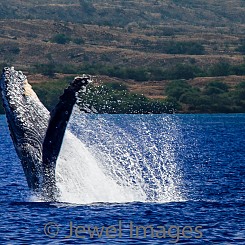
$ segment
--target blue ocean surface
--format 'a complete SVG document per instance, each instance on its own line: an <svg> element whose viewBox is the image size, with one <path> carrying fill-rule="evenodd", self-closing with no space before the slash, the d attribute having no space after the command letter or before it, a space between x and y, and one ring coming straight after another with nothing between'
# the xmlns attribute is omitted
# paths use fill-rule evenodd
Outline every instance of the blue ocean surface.
<svg viewBox="0 0 245 245"><path fill-rule="evenodd" d="M68 128L81 140L96 159L104 157L105 161L105 168L112 169L110 178L120 185L124 183L130 188L135 184L139 187L135 192L143 195L134 201L134 196L127 201L127 194L120 199L120 194L113 199L107 199L107 192L97 193L81 186L78 190L91 200L101 200L97 202L77 202L75 197L80 195L75 193L74 202L67 201L54 203L45 202L35 199L28 188L21 164L16 154L10 136L5 116L0 116L0 211L1 215L0 228L1 232L0 244L175 244L245 244L245 114L220 115L84 115L72 121ZM91 183L101 180L88 176L86 182Z"/></svg>

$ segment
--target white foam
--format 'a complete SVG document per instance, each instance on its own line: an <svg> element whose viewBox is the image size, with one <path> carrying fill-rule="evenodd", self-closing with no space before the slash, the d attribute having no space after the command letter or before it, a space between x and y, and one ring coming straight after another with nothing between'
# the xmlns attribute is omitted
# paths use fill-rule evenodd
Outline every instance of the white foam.
<svg viewBox="0 0 245 245"><path fill-rule="evenodd" d="M173 123L167 119L161 123L161 127L170 127L154 135L150 132L148 122L138 120L138 122L131 126L141 138L137 138L119 126L102 116L96 115L92 118L85 115L73 116L69 124L76 129L75 133L78 137L67 130L64 139L59 157L57 163L56 174L57 184L61 192L60 201L63 202L83 204L98 202L114 202L118 203L123 202L144 201L159 202L184 201L180 191L181 179L181 175L175 161L174 150L171 143L176 139L176 131Z"/></svg>
<svg viewBox="0 0 245 245"><path fill-rule="evenodd" d="M61 202L78 203L108 202L127 202L134 201L135 197L131 190L117 184L116 182L103 172L103 168L98 165L97 161L81 141L67 130L66 132L60 155L57 162L56 174L57 184L61 192L60 200Z"/></svg>

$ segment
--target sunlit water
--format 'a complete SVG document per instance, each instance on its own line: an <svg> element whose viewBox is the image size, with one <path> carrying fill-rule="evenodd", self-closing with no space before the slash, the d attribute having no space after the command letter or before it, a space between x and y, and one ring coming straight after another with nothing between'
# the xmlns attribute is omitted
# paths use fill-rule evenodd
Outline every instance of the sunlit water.
<svg viewBox="0 0 245 245"><path fill-rule="evenodd" d="M0 116L0 167L1 235L0 244L88 244L170 244L174 242L181 244L245 244L244 192L245 128L245 115L77 115L75 112L68 126L73 135L67 132L57 166L57 183L60 189L60 203L45 203L35 198L28 189L21 165L14 150L4 116ZM97 226L103 233L90 237L89 228ZM137 235L137 226L151 226L153 230L149 228L146 235L141 229ZM44 231L44 225L52 221L53 228ZM76 233L77 226L84 226L83 234ZM115 227L114 233L106 230L110 225ZM72 222L73 232L70 238L70 222ZM113 235L112 239L107 235Z"/></svg>

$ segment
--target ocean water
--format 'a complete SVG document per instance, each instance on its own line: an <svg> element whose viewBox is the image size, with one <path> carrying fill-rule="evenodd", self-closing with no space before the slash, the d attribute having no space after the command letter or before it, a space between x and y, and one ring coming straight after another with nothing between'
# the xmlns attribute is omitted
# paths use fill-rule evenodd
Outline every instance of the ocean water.
<svg viewBox="0 0 245 245"><path fill-rule="evenodd" d="M75 113L68 126L70 131L65 137L57 167L57 184L60 189L59 202L54 203L44 202L33 194L28 188L21 165L10 138L5 116L0 116L0 211L1 215L0 228L0 244L175 244L245 244L245 122L245 114L222 115L79 115Z"/></svg>

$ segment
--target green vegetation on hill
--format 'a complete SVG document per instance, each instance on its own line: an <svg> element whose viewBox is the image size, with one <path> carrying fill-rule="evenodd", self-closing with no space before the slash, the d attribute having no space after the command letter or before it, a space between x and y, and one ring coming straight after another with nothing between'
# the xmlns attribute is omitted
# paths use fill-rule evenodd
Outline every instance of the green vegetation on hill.
<svg viewBox="0 0 245 245"><path fill-rule="evenodd" d="M210 76L212 77L234 75L245 75L245 63L238 65L232 65L226 62L217 63L213 65L211 65L208 69L204 69L196 65L185 64L179 63L168 68L156 67L136 67L114 66L106 66L102 64L84 64L79 66L58 64L53 62L46 64L35 64L31 72L37 73L41 73L48 76L52 77L55 73L74 74L78 74L85 73L93 75L106 75L112 77L117 77L123 79L132 79L138 81L154 81L169 80L186 79L190 79L198 77L206 77Z"/></svg>
<svg viewBox="0 0 245 245"><path fill-rule="evenodd" d="M71 37L62 33L61 34L57 34L53 35L51 39L50 40L51 42L59 44L66 44L70 42L72 42L79 45L84 44L84 40L83 39L79 37L75 38L71 38Z"/></svg>
<svg viewBox="0 0 245 245"><path fill-rule="evenodd" d="M146 52L164 53L169 54L180 54L197 55L201 55L205 54L205 50L204 46L200 43L191 41L187 42L187 41L183 42L171 41L165 42L160 40L156 41L153 42L145 39L139 38L134 38L136 39L132 39L132 43L137 47L135 48Z"/></svg>
<svg viewBox="0 0 245 245"><path fill-rule="evenodd" d="M236 51L240 52L241 54L245 54L245 40L242 40L240 45L236 48Z"/></svg>
<svg viewBox="0 0 245 245"><path fill-rule="evenodd" d="M214 81L207 84L203 90L201 90L189 84L184 80L176 80L178 81L173 81L168 84L165 91L168 97L170 98L181 106L181 108L189 112L212 113L229 113L233 112L238 113L245 112L245 82L239 83L233 90L229 88L227 84L219 81Z"/></svg>
<svg viewBox="0 0 245 245"><path fill-rule="evenodd" d="M129 92L127 87L125 84L112 82L98 86L90 85L85 96L82 92L80 95L78 104L82 107L86 106L95 108L100 113L109 113L113 114L118 113L125 113L132 114L139 113L143 114L150 113L171 113L175 112L204 113L245 113L245 82L240 82L233 90L225 83L218 81L209 82L203 89L190 85L186 80L174 80L169 82L164 92L168 98L160 100L149 99L142 95ZM33 88L45 106L51 111L57 103L60 95L63 93L64 88L68 86L68 81L71 81L72 77L69 77L64 80L53 82L49 82L38 84L33 84ZM3 108L0 106L0 113L3 113Z"/></svg>

